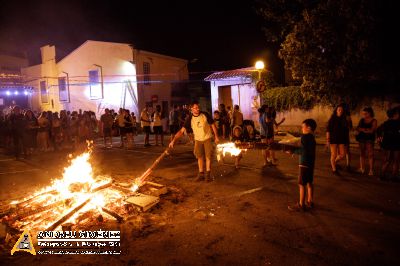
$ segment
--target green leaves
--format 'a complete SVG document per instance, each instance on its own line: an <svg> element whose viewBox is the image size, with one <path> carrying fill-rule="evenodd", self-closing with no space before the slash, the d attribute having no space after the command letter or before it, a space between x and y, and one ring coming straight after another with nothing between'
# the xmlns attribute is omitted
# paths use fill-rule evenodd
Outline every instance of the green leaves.
<svg viewBox="0 0 400 266"><path fill-rule="evenodd" d="M288 93L298 97L293 101L295 105L301 106L305 104L297 93L301 91L301 97L314 102L330 103L336 100L348 97L357 100L356 96L366 93L365 85L377 80L383 80L390 75L388 70L383 71L379 51L383 48L378 46L377 38L379 29L376 23L379 19L379 6L377 1L369 0L258 0L259 12L266 20L265 28L268 33L267 39L281 44L279 55L294 78L301 82L300 91ZM272 102L281 108L287 108L289 104L286 98L272 89L268 95ZM382 90L375 93L372 89L371 94L383 94Z"/></svg>
<svg viewBox="0 0 400 266"><path fill-rule="evenodd" d="M304 94L299 86L290 86L288 87L277 87L270 89L266 90L261 96L266 104L269 106L273 106L277 111L285 111L295 108L308 110L314 107L315 99L306 94Z"/></svg>

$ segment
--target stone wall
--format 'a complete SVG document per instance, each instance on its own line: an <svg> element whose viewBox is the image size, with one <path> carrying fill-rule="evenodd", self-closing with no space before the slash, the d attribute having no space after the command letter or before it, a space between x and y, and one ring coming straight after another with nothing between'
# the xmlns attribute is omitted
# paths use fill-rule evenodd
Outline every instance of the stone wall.
<svg viewBox="0 0 400 266"><path fill-rule="evenodd" d="M328 121L333 112L333 107L321 106L319 105L308 111L296 109L276 114L278 123L285 116L285 121L279 128L279 130L300 131L302 121L308 118L312 118L316 120L318 126L317 130L317 134L325 133L325 129ZM400 105L400 102L398 104L380 101L375 101L371 105L375 113L375 117L378 121L378 125L384 122L387 118L386 111L390 108ZM353 123L354 127L356 127L361 117L361 110L365 107L363 106L352 112L351 116Z"/></svg>

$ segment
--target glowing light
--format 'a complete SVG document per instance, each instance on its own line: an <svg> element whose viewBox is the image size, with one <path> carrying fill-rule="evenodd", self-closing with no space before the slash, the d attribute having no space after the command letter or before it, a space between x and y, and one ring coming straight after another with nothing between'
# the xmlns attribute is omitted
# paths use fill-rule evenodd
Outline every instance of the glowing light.
<svg viewBox="0 0 400 266"><path fill-rule="evenodd" d="M225 156L227 152L228 153L232 156L238 156L242 151L242 149L236 147L235 143L231 142L230 143L226 143L220 144L217 145L217 159L220 160L220 155Z"/></svg>
<svg viewBox="0 0 400 266"><path fill-rule="evenodd" d="M102 194L98 194L92 198L91 202L97 209L101 209L101 207L105 205L105 199L103 195Z"/></svg>
<svg viewBox="0 0 400 266"><path fill-rule="evenodd" d="M15 91L14 94L17 95L19 94L18 91Z"/></svg>
<svg viewBox="0 0 400 266"><path fill-rule="evenodd" d="M9 95L11 94L10 91L6 91L6 95L10 96Z"/></svg>
<svg viewBox="0 0 400 266"><path fill-rule="evenodd" d="M132 75L132 76L136 74L136 72L135 65L128 61L124 61L122 65L122 70L124 75Z"/></svg>
<svg viewBox="0 0 400 266"><path fill-rule="evenodd" d="M95 182L93 178L92 168L90 163L88 161L90 156L90 152L86 152L77 157L71 161L71 165L64 169L63 178L54 181L53 186L64 198L68 198L74 192L85 192L89 191L91 187Z"/></svg>
<svg viewBox="0 0 400 266"><path fill-rule="evenodd" d="M134 184L131 188L132 192L136 192L138 190L139 186L136 184Z"/></svg>
<svg viewBox="0 0 400 266"><path fill-rule="evenodd" d="M28 92L26 91L24 91L24 95L28 95Z"/></svg>
<svg viewBox="0 0 400 266"><path fill-rule="evenodd" d="M258 70L261 70L265 68L265 66L264 62L260 60L261 61L257 61L255 64L255 68Z"/></svg>

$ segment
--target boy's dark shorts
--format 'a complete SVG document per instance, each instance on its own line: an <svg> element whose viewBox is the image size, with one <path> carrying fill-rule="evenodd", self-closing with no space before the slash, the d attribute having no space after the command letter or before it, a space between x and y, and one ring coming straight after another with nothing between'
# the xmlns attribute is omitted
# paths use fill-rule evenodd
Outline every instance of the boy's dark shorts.
<svg viewBox="0 0 400 266"><path fill-rule="evenodd" d="M143 132L147 134L149 134L151 132L150 127L151 126L143 126Z"/></svg>
<svg viewBox="0 0 400 266"><path fill-rule="evenodd" d="M313 177L314 173L313 172L313 168L303 167L299 167L299 171L298 182L299 185L303 185L304 186L308 184L308 183L311 184L313 183Z"/></svg>
<svg viewBox="0 0 400 266"><path fill-rule="evenodd" d="M161 126L153 126L153 130L155 134L163 134L163 127Z"/></svg>
<svg viewBox="0 0 400 266"><path fill-rule="evenodd" d="M103 128L103 136L106 137L112 137L112 128Z"/></svg>

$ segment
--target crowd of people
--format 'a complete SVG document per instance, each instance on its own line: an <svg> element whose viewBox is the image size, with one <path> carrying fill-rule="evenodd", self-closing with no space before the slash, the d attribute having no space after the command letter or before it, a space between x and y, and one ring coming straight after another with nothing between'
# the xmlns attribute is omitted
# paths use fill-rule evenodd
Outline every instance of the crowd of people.
<svg viewBox="0 0 400 266"><path fill-rule="evenodd" d="M133 148L135 136L140 132L145 133L144 143L146 147L151 145L149 140L151 131L155 136L155 145L164 145L164 134L169 132L171 142L180 130L186 126L186 133L192 143L196 139L192 127L188 126L186 122L193 117L193 105L174 105L169 112L157 105L154 110L146 107L142 110L138 121L134 113L122 108L117 111L107 108L98 120L93 111L64 111L56 112L46 111L37 113L15 106L9 114L0 116L1 140L2 146L13 149L17 158L23 156L29 158L34 151L43 152L85 146L87 140L93 140L99 137L103 137L105 147L113 147L113 137L120 136L120 147ZM342 168L339 163L344 159L346 171L352 171L351 167L350 136L353 132L356 140L359 144L360 157L358 173L374 176L374 146L377 142L384 153L380 177L384 179L398 175L400 155L399 107L388 110L388 120L380 124L374 117L374 112L371 107L367 107L362 110L362 117L356 127L354 127L349 110L343 103L336 107L327 123L326 132L326 141L327 147L330 151L330 164L334 175L341 175ZM221 141L259 141L269 144L273 143L276 128L284 122L285 118L277 121L277 113L274 108L265 104L259 108L259 121L260 128L256 129L253 121L244 119L238 105L231 107L220 104L218 110L214 111L213 116L206 117L215 126L216 134ZM273 150L263 150L264 166L278 164ZM168 128L163 127L163 120L167 120ZM235 165L239 169L239 157ZM392 170L388 174L390 165Z"/></svg>
<svg viewBox="0 0 400 266"><path fill-rule="evenodd" d="M199 171L196 180L211 181L211 165L213 150L211 141L213 137L216 143L227 141L238 143L255 141L270 144L274 143L275 132L278 126L285 122L285 117L277 122L277 111L266 103L259 108L259 129L255 128L254 121L245 120L238 105L231 107L220 104L218 110L214 111L213 116L201 111L198 101L189 105L173 106L170 111L163 110L159 104L154 109L146 107L142 110L138 121L134 113L122 108L116 111L106 108L98 121L93 111L64 111L56 112L46 111L37 113L14 106L9 114L0 116L1 142L3 147L12 148L18 160L22 155L28 159L34 151L43 152L70 148L74 149L86 146L86 142L102 136L105 147L113 147L113 137L120 136L120 147L133 148L135 136L140 132L144 133L144 147L151 146L149 138L152 131L155 136L155 145L164 145L164 133L170 132L170 145L171 149L178 139L185 134L194 145L194 154L197 158ZM381 180L399 180L400 146L400 106L387 111L388 120L380 123L374 118L374 110L370 107L366 107L361 111L362 118L354 128L349 110L344 104L340 104L334 110L326 125L326 145L330 152L330 166L334 175L341 175L342 168L339 163L345 159L345 169L352 173L351 162L350 137L353 131L359 148L359 173L374 176L375 144L378 143L383 153L383 158L379 176ZM301 124L302 134L298 148L289 151L300 155L299 168L299 179L300 201L291 209L298 210L313 206L313 182L316 148L315 132L317 125L314 119L307 119ZM264 149L263 154L264 166L278 164L273 149ZM235 156L235 167L238 168L242 155ZM169 124L168 128L163 127L163 120Z"/></svg>
<svg viewBox="0 0 400 266"><path fill-rule="evenodd" d="M358 172L362 174L366 173L367 168L369 176L374 176L375 144L377 143L383 152L383 159L379 176L381 180L392 179L397 180L399 173L400 151L400 121L399 117L400 107L393 108L387 111L387 115L388 119L379 125L378 121L374 117L374 110L370 107L365 107L361 112L362 117L355 128L353 125L350 114L345 105L342 104L337 106L328 122L326 133L326 142L330 149L331 155L330 160L333 174L340 175L341 166L338 164L342 159L346 159L346 167L347 171L351 172L350 162L351 158L350 145L350 132L354 132L355 138L359 145L359 167ZM390 164L393 170L388 174L388 168Z"/></svg>
<svg viewBox="0 0 400 266"><path fill-rule="evenodd" d="M86 140L92 140L96 137L98 130L96 117L94 112L81 110L72 112L63 110L59 112L44 111L39 113L35 113L29 109L23 110L18 106L14 106L9 114L2 114L0 117L0 123L1 135L0 140L3 147L13 150L16 158L18 159L22 157L29 158L35 150L38 152L55 151L70 147L76 148L81 144L86 143Z"/></svg>
<svg viewBox="0 0 400 266"><path fill-rule="evenodd" d="M150 107L145 107L142 111L138 120L134 112L127 109L121 108L117 111L106 108L98 119L93 111L70 111L62 110L58 112L47 111L37 112L14 105L0 113L0 146L12 151L17 159L24 158L28 159L35 153L71 149L73 150L87 147L86 141L91 141L99 138L103 138L104 146L108 148L113 147L113 137L120 137L119 146L129 149L134 148L134 138L142 131L145 135L145 147L150 146L149 136L152 131L155 136L155 145L164 145L164 133L170 131L173 135L184 123L190 112L188 105L174 106L169 115L169 128L163 128L163 121L168 119L168 110L164 111L160 105L156 105L154 111Z"/></svg>
<svg viewBox="0 0 400 266"><path fill-rule="evenodd" d="M326 143L331 152L330 163L334 175L341 175L339 171L340 167L339 162L345 158L347 171L352 171L350 164L350 133L354 131L356 140L359 144L360 159L358 172L363 175L366 171L366 162L368 158L368 176L374 176L374 146L377 141L384 153L381 169L380 180L390 179L399 182L400 145L400 107L394 108L387 111L388 120L378 126L378 122L374 117L374 110L370 107L365 107L362 111L362 118L354 129L349 111L344 104L340 104L334 110L327 124L326 131ZM276 128L284 122L285 118L277 122L277 115L274 108L265 104L259 108L259 119L260 129L259 133L254 127L254 123L244 120L240 108L236 105L232 111L223 104L219 104L219 110L215 111L213 117L201 111L198 102L193 102L191 109L191 114L181 128L171 140L170 147L174 147L175 142L185 133L193 133L195 141L194 146L194 153L198 161L199 172L196 181L202 180L211 181L211 160L212 150L211 139L213 135L216 143L227 139L236 143L247 141L260 141L267 144L273 144ZM294 205L288 206L289 210L298 211L313 208L314 204L313 198L314 190L313 184L316 153L316 146L315 131L318 125L314 119L310 118L303 121L301 128L302 136L294 149L288 149L289 153L299 154L299 173L298 177L299 193L299 201ZM278 164L273 149L263 149L264 166ZM240 152L235 158L235 167L239 169L239 163L242 156ZM388 171L390 164L392 168L389 174Z"/></svg>

